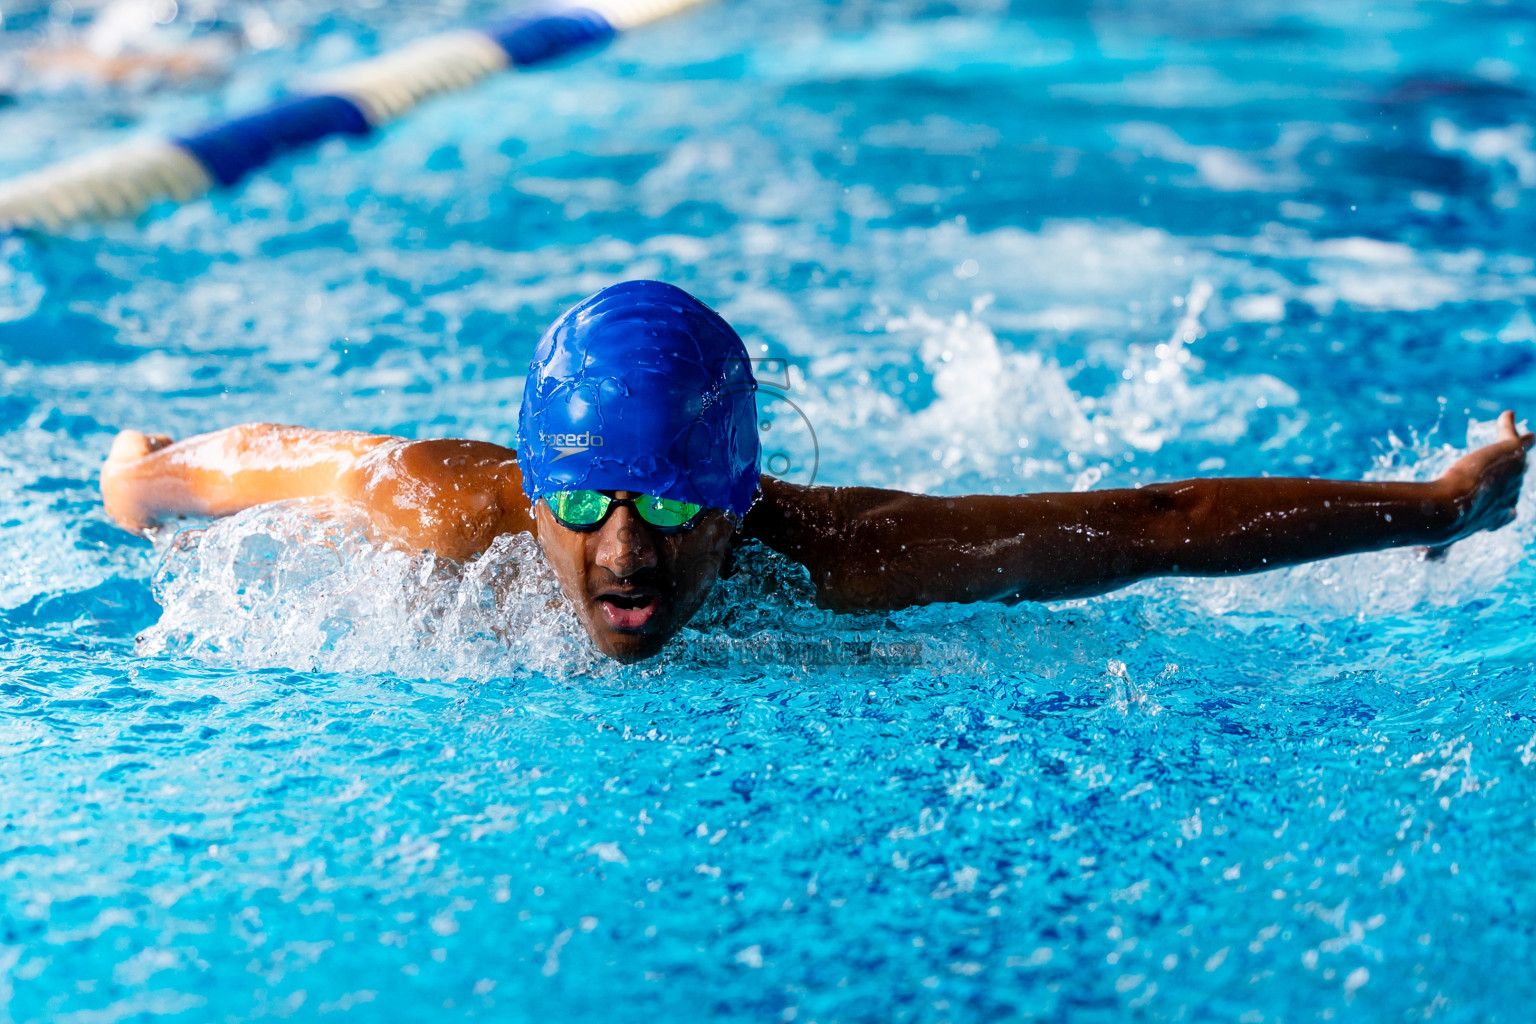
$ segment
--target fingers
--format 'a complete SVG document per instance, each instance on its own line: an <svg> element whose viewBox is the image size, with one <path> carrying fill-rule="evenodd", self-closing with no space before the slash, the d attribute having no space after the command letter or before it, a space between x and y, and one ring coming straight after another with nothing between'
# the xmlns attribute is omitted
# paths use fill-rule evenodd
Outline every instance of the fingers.
<svg viewBox="0 0 1536 1024"><path fill-rule="evenodd" d="M108 457L108 461L117 462L128 462L138 459L150 451L150 439L139 430L121 430L113 441Z"/></svg>
<svg viewBox="0 0 1536 1024"><path fill-rule="evenodd" d="M1522 453L1529 450L1536 441L1536 434L1528 433L1520 434L1516 425L1515 415L1512 410L1506 410L1499 417L1497 423L1497 437L1495 443L1514 441L1520 446Z"/></svg>
<svg viewBox="0 0 1536 1024"><path fill-rule="evenodd" d="M172 444L173 440L170 436L161 434L145 434L137 430L129 429L118 432L109 451L107 462L122 463L132 462Z"/></svg>

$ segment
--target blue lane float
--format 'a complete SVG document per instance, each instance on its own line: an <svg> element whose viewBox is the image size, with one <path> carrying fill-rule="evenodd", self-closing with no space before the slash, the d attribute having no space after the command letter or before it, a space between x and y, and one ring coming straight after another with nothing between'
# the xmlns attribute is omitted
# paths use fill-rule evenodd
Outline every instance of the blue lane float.
<svg viewBox="0 0 1536 1024"><path fill-rule="evenodd" d="M601 13L588 9L574 9L540 17L515 17L487 27L484 32L503 49L513 67L529 67L562 57L587 48L605 45L617 35L614 27Z"/></svg>
<svg viewBox="0 0 1536 1024"><path fill-rule="evenodd" d="M491 75L508 70L530 68L600 48L620 34L704 2L700 0L596 0L583 6L513 16L481 28L435 36L395 52L338 70L264 109L172 139L134 140L0 184L0 230L21 228L55 230L77 221L133 217L157 201L187 202L217 187L229 187L287 153L302 150L330 137L365 137L434 95L463 89Z"/></svg>
<svg viewBox="0 0 1536 1024"><path fill-rule="evenodd" d="M191 153L219 185L230 186L284 153L302 148L335 135L366 136L374 129L356 104L343 96L319 95L299 97L280 102L264 110L175 139L175 143Z"/></svg>

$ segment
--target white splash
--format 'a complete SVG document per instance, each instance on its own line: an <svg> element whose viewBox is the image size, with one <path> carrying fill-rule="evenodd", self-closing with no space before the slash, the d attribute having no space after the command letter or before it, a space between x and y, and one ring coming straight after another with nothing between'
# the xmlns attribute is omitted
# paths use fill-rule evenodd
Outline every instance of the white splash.
<svg viewBox="0 0 1536 1024"><path fill-rule="evenodd" d="M426 554L413 555L371 545L344 508L293 502L268 505L174 536L154 580L155 595L165 609L160 620L138 638L140 655L180 654L243 667L288 667L320 671L385 672L417 677L485 679L535 670L558 675L589 670L598 661L530 535L502 535L482 557L461 565Z"/></svg>
<svg viewBox="0 0 1536 1024"><path fill-rule="evenodd" d="M1116 141L1145 155L1193 167L1200 183L1219 192L1253 191L1258 192L1282 192L1294 190L1308 183L1308 178L1299 171L1295 159L1304 141L1294 129L1283 132L1275 146L1261 154L1247 155L1222 146L1196 145L1187 142L1165 125L1149 122L1130 122L1111 129Z"/></svg>
<svg viewBox="0 0 1536 1024"><path fill-rule="evenodd" d="M1186 295L1173 299L1183 315L1165 342L1129 345L1117 382L1100 394L1079 393L1060 364L1034 351L1005 348L987 322L987 300L975 302L971 311L940 319L919 308L884 324L897 349L918 350L935 399L913 415L889 395L837 380L845 372L836 357L813 361L806 376L805 394L796 396L814 426L835 439L852 435L889 457L855 466L860 482L920 491L1014 491L1091 486L1105 476L1110 461L1140 452L1155 453L1175 439L1228 444L1248 435L1254 418L1293 408L1299 400L1296 391L1269 374L1240 375L1219 380L1200 380L1201 362L1189 349L1205 332L1202 321L1215 290L1207 280L1197 278ZM1289 438L1305 425L1305 414L1289 411L1278 427Z"/></svg>
<svg viewBox="0 0 1536 1024"><path fill-rule="evenodd" d="M1494 206L1507 209L1518 205L1522 192L1536 187L1536 152L1532 149L1533 130L1528 124L1517 123L1500 128L1465 130L1443 116L1431 124L1431 139L1438 148L1446 152L1463 153L1493 170L1494 188L1491 201Z"/></svg>

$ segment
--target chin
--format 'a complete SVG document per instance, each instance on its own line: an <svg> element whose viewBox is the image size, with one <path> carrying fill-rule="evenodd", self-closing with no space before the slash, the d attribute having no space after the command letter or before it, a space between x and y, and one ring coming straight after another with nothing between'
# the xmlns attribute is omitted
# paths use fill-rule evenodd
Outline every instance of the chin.
<svg viewBox="0 0 1536 1024"><path fill-rule="evenodd" d="M604 629L590 634L595 644L605 655L622 664L632 664L646 660L659 654L673 635L673 631L650 633L633 633Z"/></svg>

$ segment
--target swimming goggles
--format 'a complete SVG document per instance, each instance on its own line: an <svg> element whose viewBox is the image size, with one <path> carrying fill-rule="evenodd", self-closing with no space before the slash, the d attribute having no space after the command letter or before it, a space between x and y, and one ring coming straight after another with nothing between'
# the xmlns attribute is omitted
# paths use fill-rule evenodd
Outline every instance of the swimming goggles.
<svg viewBox="0 0 1536 1024"><path fill-rule="evenodd" d="M629 505L642 520L661 533L672 533L690 529L704 510L702 505L645 494L625 499L615 498L598 491L584 489L555 492L545 496L546 504L558 522L569 529L586 532L598 529L617 505Z"/></svg>

